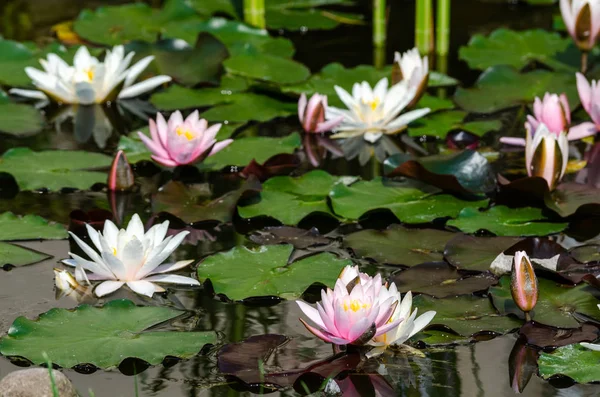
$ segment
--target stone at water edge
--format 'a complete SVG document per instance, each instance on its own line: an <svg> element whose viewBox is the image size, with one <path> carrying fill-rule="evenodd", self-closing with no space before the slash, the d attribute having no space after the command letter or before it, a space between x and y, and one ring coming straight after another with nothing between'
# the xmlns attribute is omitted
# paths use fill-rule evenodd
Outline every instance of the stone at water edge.
<svg viewBox="0 0 600 397"><path fill-rule="evenodd" d="M48 368L31 368L12 372L5 376L0 382L0 397L53 397ZM77 397L78 394L71 382L64 374L54 369L53 374L60 397Z"/></svg>

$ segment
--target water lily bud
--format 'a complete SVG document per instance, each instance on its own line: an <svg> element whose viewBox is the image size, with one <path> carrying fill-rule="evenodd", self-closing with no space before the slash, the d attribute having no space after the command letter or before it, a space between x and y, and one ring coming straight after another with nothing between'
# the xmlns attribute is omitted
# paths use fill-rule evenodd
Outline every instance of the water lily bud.
<svg viewBox="0 0 600 397"><path fill-rule="evenodd" d="M298 103L298 114L299 120L305 132L310 133L323 133L331 130L342 122L343 116L339 116L335 118L325 121L325 115L328 104L327 103L327 96L316 93L308 101L305 94L302 94Z"/></svg>
<svg viewBox="0 0 600 397"><path fill-rule="evenodd" d="M565 132L555 134L549 131L545 124L540 124L534 135L530 129L526 136L526 165L528 176L539 176L544 178L548 184L550 190L554 189L563 176L567 167L569 150L567 136Z"/></svg>
<svg viewBox="0 0 600 397"><path fill-rule="evenodd" d="M538 97L535 98L534 105L534 116L528 115L525 125L526 129L534 132L538 129L540 124L544 124L549 131L557 135L561 132L568 131L571 120L571 114L568 100L565 94L561 95L546 93L542 100Z"/></svg>
<svg viewBox="0 0 600 397"><path fill-rule="evenodd" d="M560 0L560 8L565 25L569 33L581 51L589 51L594 47L600 32L600 3L596 0Z"/></svg>
<svg viewBox="0 0 600 397"><path fill-rule="evenodd" d="M429 77L428 60L427 56L421 57L417 48L414 48L402 54L396 51L392 72L392 84L394 85L401 81L407 81L409 89L415 89L415 96L408 106L409 108L415 105L426 91L428 84Z"/></svg>
<svg viewBox="0 0 600 397"><path fill-rule="evenodd" d="M511 293L514 301L519 308L526 313L528 313L536 306L538 295L538 282L532 265L525 251L519 251L515 253L511 277Z"/></svg>
<svg viewBox="0 0 600 397"><path fill-rule="evenodd" d="M129 190L134 184L134 175L130 165L127 160L125 153L120 149L113 160L108 177L108 190L117 191Z"/></svg>

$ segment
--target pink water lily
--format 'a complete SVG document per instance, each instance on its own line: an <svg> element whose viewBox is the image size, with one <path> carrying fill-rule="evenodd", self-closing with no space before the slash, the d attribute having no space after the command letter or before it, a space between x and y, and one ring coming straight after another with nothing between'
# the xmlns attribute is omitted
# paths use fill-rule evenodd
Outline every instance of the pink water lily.
<svg viewBox="0 0 600 397"><path fill-rule="evenodd" d="M577 86L580 100L584 108L594 123L584 123L588 132L588 136L595 135L600 128L600 88L598 81L592 80L590 84L583 74L577 73L576 77L577 79Z"/></svg>
<svg viewBox="0 0 600 397"><path fill-rule="evenodd" d="M600 30L600 2L597 0L560 0L560 7L563 19L568 32L572 37L578 47L583 51L589 51L595 46Z"/></svg>
<svg viewBox="0 0 600 397"><path fill-rule="evenodd" d="M581 139L594 134L596 130L590 131L591 123L583 123L569 129L571 122L571 113L568 100L565 94L561 95L546 93L542 99L536 97L534 101L534 115L528 115L525 124L525 128L528 134L535 134L541 124L545 125L549 131L558 137L561 132L567 132L567 138L569 141ZM522 146L526 145L526 139L513 137L501 137L500 142L511 145Z"/></svg>
<svg viewBox="0 0 600 397"><path fill-rule="evenodd" d="M199 162L228 146L234 140L228 139L217 142L215 138L222 124L216 124L210 127L205 119L200 119L197 109L184 120L180 111L173 112L167 122L161 114L157 114L156 121L149 119L150 138L141 132L138 132L139 137L152 153L152 159L165 166L172 167Z"/></svg>
<svg viewBox="0 0 600 397"><path fill-rule="evenodd" d="M396 286L392 283L389 288L383 284L380 275L373 277L358 272L356 268L347 267L337 281L333 290L328 288L321 293L322 300L315 308L301 301L297 301L300 308L317 327L314 327L301 320L308 330L316 336L325 341L339 345L352 344L363 345L375 336L381 335L397 326L402 319L394 321L389 321L398 303Z"/></svg>
<svg viewBox="0 0 600 397"><path fill-rule="evenodd" d="M527 314L535 307L538 297L538 281L533 267L525 251L517 251L514 256L511 275L511 292L513 300L520 309Z"/></svg>
<svg viewBox="0 0 600 397"><path fill-rule="evenodd" d="M544 178L548 184L550 190L553 190L565 173L567 167L569 150L567 137L565 132L561 132L557 135L549 131L545 124L540 124L534 134L528 131L525 151L527 172L529 176L539 176Z"/></svg>
<svg viewBox="0 0 600 397"><path fill-rule="evenodd" d="M168 230L169 221L151 227L146 233L139 216L135 213L126 229L118 229L115 224L107 220L102 233L97 232L92 226L86 225L88 234L96 250L84 242L74 234L70 233L77 244L89 258L89 260L70 252L71 259L62 260L64 264L75 267L75 278L79 283L93 281L104 281L95 288L94 293L99 297L109 294L126 285L136 293L150 297L156 292L161 292L165 289L154 283L167 283L191 285L199 285L198 281L189 277L177 275L165 275L165 273L180 269L191 264L193 260L180 261L173 263L162 264L181 243L189 232L184 231L174 236L165 237Z"/></svg>
<svg viewBox="0 0 600 397"><path fill-rule="evenodd" d="M327 121L325 121L325 110L327 107L327 96L316 93L308 100L306 95L302 94L298 103L298 116L303 128L306 133L323 133L331 130L342 122L344 116L340 116Z"/></svg>

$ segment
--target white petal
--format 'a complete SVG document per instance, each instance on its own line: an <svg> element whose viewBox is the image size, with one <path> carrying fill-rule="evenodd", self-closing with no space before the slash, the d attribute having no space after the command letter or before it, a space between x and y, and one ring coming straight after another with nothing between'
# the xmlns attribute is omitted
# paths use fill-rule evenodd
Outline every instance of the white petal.
<svg viewBox="0 0 600 397"><path fill-rule="evenodd" d="M198 281L190 277L183 276L179 275L169 275L155 275L147 277L143 280L154 282L167 283L187 285L201 285Z"/></svg>
<svg viewBox="0 0 600 397"><path fill-rule="evenodd" d="M18 95L23 97L35 99L46 100L48 99L46 95L42 92L40 91L21 89L17 88L13 88L9 90L10 95L11 94Z"/></svg>
<svg viewBox="0 0 600 397"><path fill-rule="evenodd" d="M97 296L100 297L104 296L113 292L117 290L123 286L125 282L115 281L104 281L104 282L100 284L96 287L94 291Z"/></svg>
<svg viewBox="0 0 600 397"><path fill-rule="evenodd" d="M128 235L137 237L137 239L141 241L144 237L144 226L138 214L137 213L132 216L131 220L130 220L126 230Z"/></svg>
<svg viewBox="0 0 600 397"><path fill-rule="evenodd" d="M180 245L183 240L189 233L188 231L183 231L178 234L171 239L163 250L155 256L147 261L137 273L135 278L140 279L146 276L162 263L166 258L170 256L173 251Z"/></svg>
<svg viewBox="0 0 600 397"><path fill-rule="evenodd" d="M127 87L131 86L132 84L137 78L147 67L153 60L155 56L147 56L142 59L133 65L131 67L127 72L127 76L125 80L124 86Z"/></svg>
<svg viewBox="0 0 600 397"><path fill-rule="evenodd" d="M135 97L140 95L153 89L163 84L171 81L171 77L163 75L159 75L140 82L124 89L120 92L118 97L122 99L127 98Z"/></svg>
<svg viewBox="0 0 600 397"><path fill-rule="evenodd" d="M127 286L136 293L150 297L155 293L156 287L153 283L143 280L135 281L127 282Z"/></svg>
<svg viewBox="0 0 600 397"><path fill-rule="evenodd" d="M175 263L169 263L161 265L157 267L151 272L150 271L149 275L161 273L166 273L174 271L185 267L190 265L190 264L194 262L194 260L185 260L183 261L179 261Z"/></svg>

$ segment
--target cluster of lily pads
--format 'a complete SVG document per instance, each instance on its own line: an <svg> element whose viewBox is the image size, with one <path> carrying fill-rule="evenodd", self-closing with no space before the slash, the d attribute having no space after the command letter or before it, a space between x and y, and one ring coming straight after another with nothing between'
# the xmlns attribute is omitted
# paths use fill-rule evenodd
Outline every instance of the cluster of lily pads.
<svg viewBox="0 0 600 397"><path fill-rule="evenodd" d="M293 59L292 41L243 24L229 2L171 0L159 10L140 4L84 10L64 34L73 46L54 43L45 48L0 39L0 83L11 88L0 97L0 130L20 137L39 132L44 122L38 109L60 127L65 120L51 116L55 109L66 109L78 132L92 114L95 145L104 150L109 139L119 149L114 156L83 151L10 149L0 159L3 186L0 221L2 261L6 269L41 262L49 256L9 242L23 239L67 239L67 222L73 246L62 263L75 269L55 268L55 282L60 294L85 303L72 310L52 309L35 320L19 317L0 340L0 354L44 364L44 353L56 364L67 368L87 364L106 369L121 365L124 357L135 357L155 366L169 356L185 359L207 350L206 344L222 344L215 331L156 331L147 329L187 314L162 304L163 298L181 290L199 290L233 305L268 305L294 299L312 324L303 321L310 332L336 347L335 354L293 373L264 370L262 363L289 340L285 335L254 335L243 341L218 347L219 372L229 380L276 389L304 384L306 373L316 373L329 391L350 390L344 369L358 373L371 362L413 349L471 343L518 331L519 338L511 356L511 385L521 392L535 369L542 378L568 377L580 383L600 381L598 336L600 329L597 294L599 274L600 146L592 142L600 124L600 93L597 82L595 45L600 31L598 1L560 0L564 24L573 40L542 30L516 32L501 28L487 36L475 35L459 54L473 69L485 70L472 88L457 87L452 100L431 95L433 87L451 89L459 82L433 70L416 49L395 55L393 65L379 69L364 65L348 69L334 62L315 74ZM268 28L293 27L288 15L320 14L316 28L332 28L340 22L334 11L287 6L284 1L273 1L266 11ZM147 127L115 136L107 113L117 110L149 119ZM228 228L246 236L243 242L226 243L182 260L180 246L217 241ZM143 306L127 300L101 301L124 286L142 296ZM353 175L344 168L356 157L360 166L372 162L372 172ZM290 135L262 136L269 124L293 126ZM95 330L91 337L70 341L67 329ZM369 373L375 389L392 389L379 373ZM113 339L112 353L100 355L104 341L98 335ZM525 153L512 156L510 146L524 146ZM501 130L509 134L498 141L489 132ZM35 106L15 103L35 99Z"/></svg>

